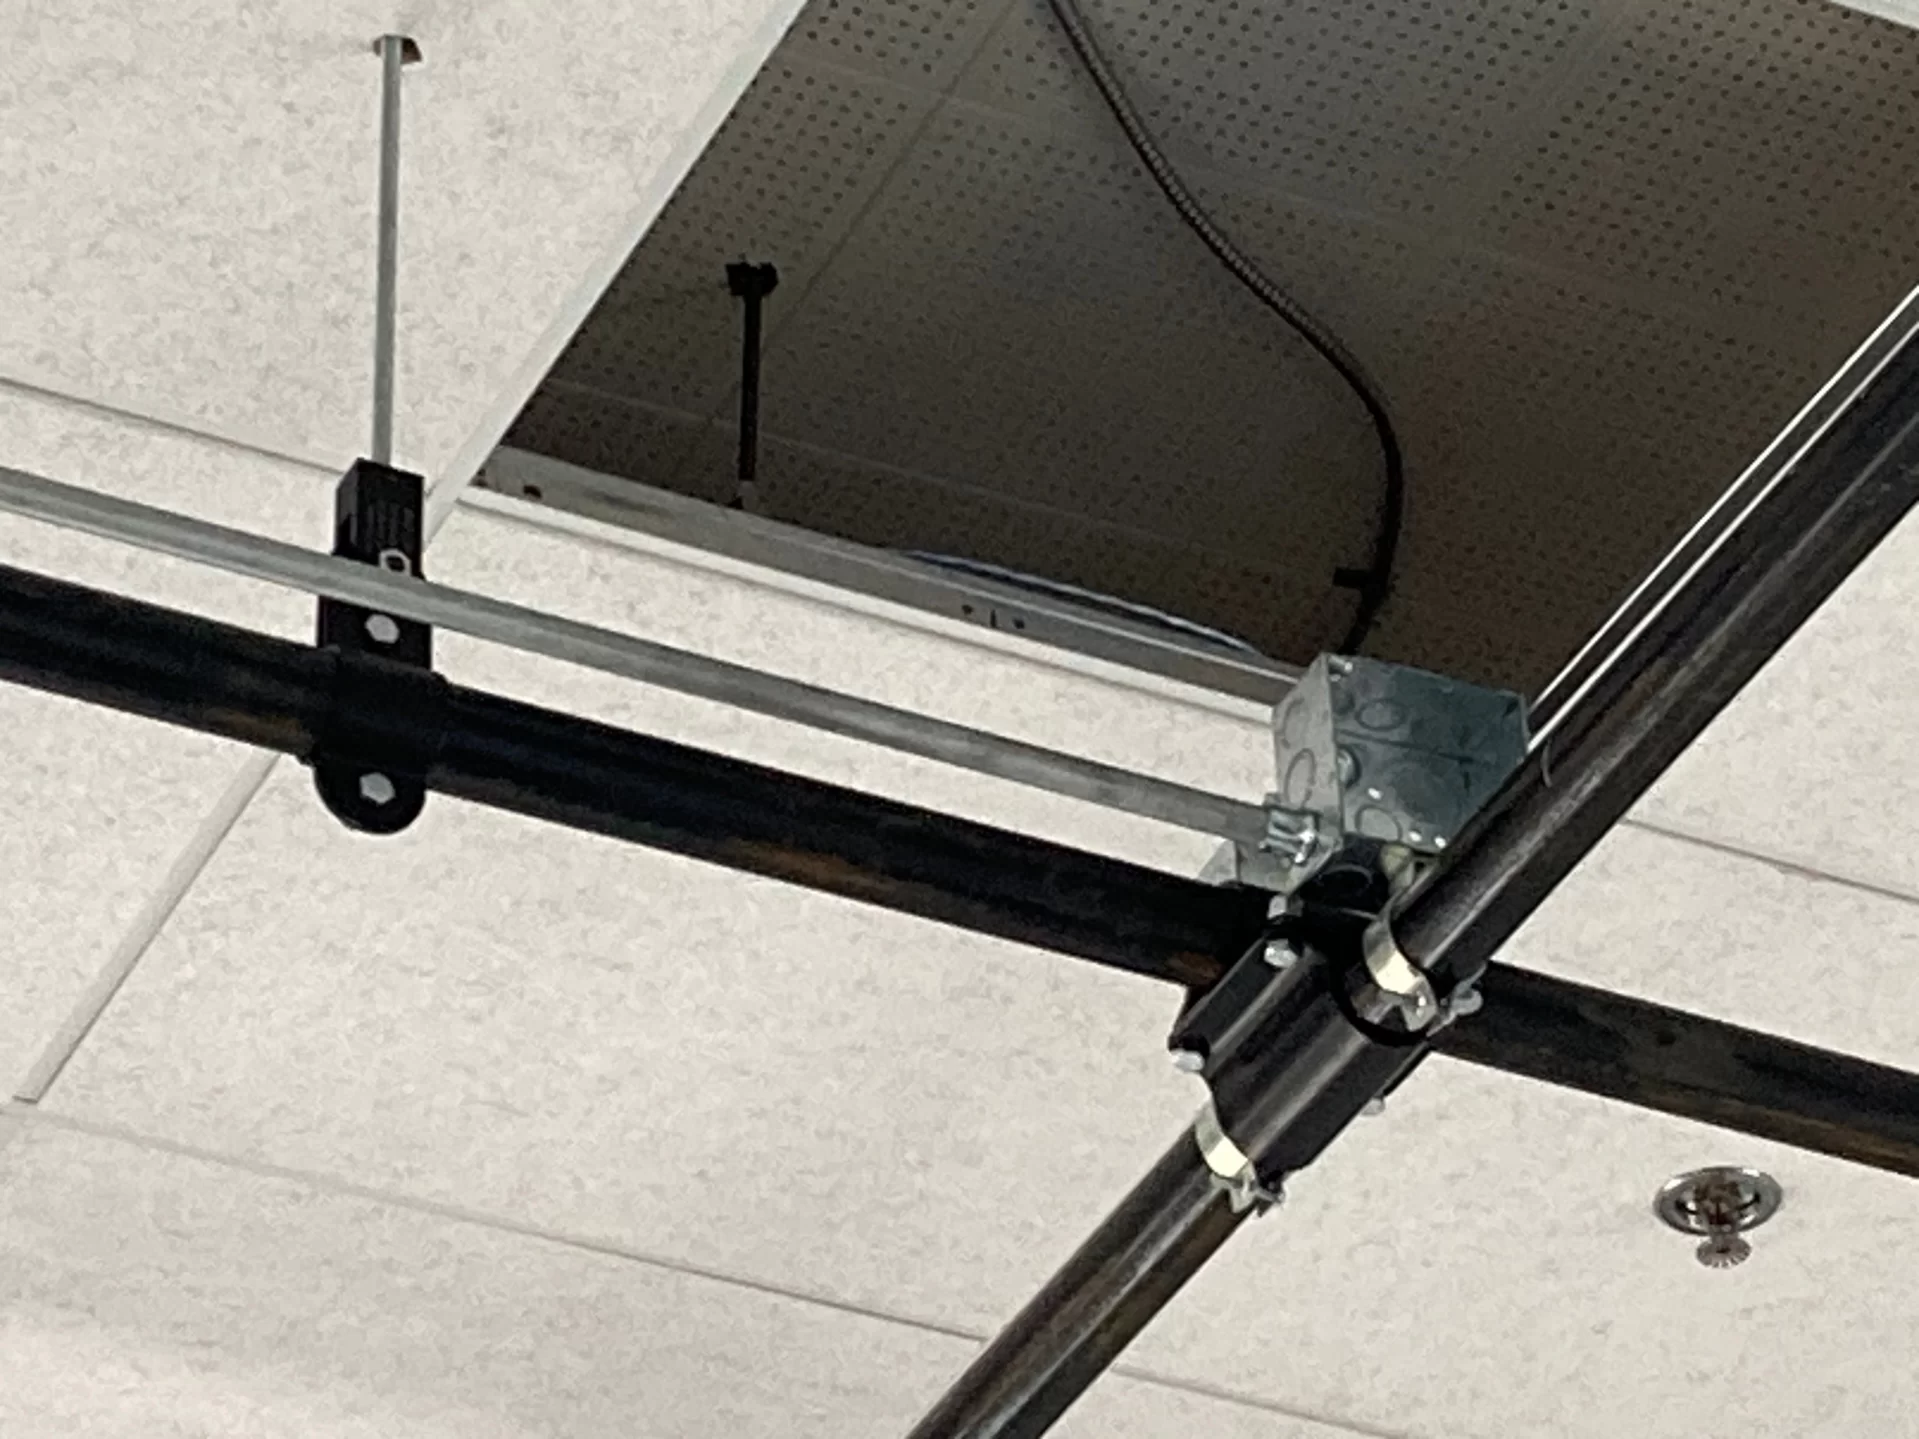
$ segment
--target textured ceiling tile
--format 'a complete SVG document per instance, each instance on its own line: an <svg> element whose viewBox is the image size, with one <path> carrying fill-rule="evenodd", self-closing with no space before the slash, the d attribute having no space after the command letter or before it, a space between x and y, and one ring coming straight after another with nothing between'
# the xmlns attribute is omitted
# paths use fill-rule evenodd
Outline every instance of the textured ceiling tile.
<svg viewBox="0 0 1919 1439"><path fill-rule="evenodd" d="M0 1424L13 1439L71 1435L403 1439L620 1436L624 1439L790 1439L902 1432L969 1352L966 1342L532 1238L42 1126L19 1139L0 1166L0 1270L7 1296L0 1350L10 1381L0 1393ZM1200 1430L1229 1439L1335 1439L1336 1429L1116 1379L1059 1430L1063 1436L1168 1439Z"/></svg>
<svg viewBox="0 0 1919 1439"><path fill-rule="evenodd" d="M136 915L245 752L236 745L0 684L0 733L7 735L5 794L11 822L0 826L0 913L7 919L6 1002L0 1005L0 1085L20 1078ZM0 463L287 538L317 541L329 530L331 502L325 477L292 465L90 415L69 405L0 396ZM61 530L0 515L0 563L286 634L303 636L312 624L311 600Z"/></svg>
<svg viewBox="0 0 1919 1439"><path fill-rule="evenodd" d="M1910 517L1816 614L1673 767L1640 807L1653 820L1820 870L1919 893L1919 851L1912 842L1913 816L1919 812L1919 767L1912 762L1919 705L1919 529Z"/></svg>
<svg viewBox="0 0 1919 1439"><path fill-rule="evenodd" d="M1906 288L1919 253L1912 237L1919 208L1908 180L1918 149L1919 94L1909 81L1919 54L1919 35L1827 4L1788 0L1732 5L1715 0L1633 6L1604 44L1601 59L1565 99L1505 183L1485 233L1499 244L1560 264L1633 283L1686 304L1701 300L1763 317L1786 310L1806 324L1856 331L1874 324Z"/></svg>
<svg viewBox="0 0 1919 1439"><path fill-rule="evenodd" d="M767 303L768 324L776 330L797 298L801 297L932 108L933 98L794 57L789 46L759 74L595 311L600 321L577 334L553 369L557 381L707 413L724 404L738 380L742 305L728 291L724 267L737 260L776 264L780 285Z"/></svg>
<svg viewBox="0 0 1919 1439"><path fill-rule="evenodd" d="M273 9L206 0L154 10L99 1L31 4L12 18L5 62L6 123L0 130L0 205L10 255L3 292L10 338L0 368L71 393L177 413L297 452L352 457L364 436L371 326L378 68L367 47L394 19L385 3ZM637 14L616 4L577 8L556 25L547 6L495 0L435 10L414 27L428 60L406 78L398 438L401 461L437 468L495 423L560 344L549 330L615 250L633 244L796 8L769 0L661 0Z"/></svg>

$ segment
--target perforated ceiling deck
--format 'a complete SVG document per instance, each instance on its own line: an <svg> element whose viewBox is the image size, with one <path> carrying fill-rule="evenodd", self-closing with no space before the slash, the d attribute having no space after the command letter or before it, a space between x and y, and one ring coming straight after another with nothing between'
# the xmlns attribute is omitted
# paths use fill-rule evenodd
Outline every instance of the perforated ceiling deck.
<svg viewBox="0 0 1919 1439"><path fill-rule="evenodd" d="M1919 275L1919 35L1815 0L1546 3L1086 0L1087 17L1158 138L1240 246L1339 335L1382 385L1407 449L1409 502L1394 594L1372 649L1464 675L1529 686L1543 679ZM1353 613L1332 572L1365 564L1380 497L1380 454L1363 412L1327 367L1239 288L1182 226L1130 153L1041 0L814 0L522 417L509 443L713 501L730 499L740 318L722 269L736 258L775 262L783 277L768 309L760 508L778 518L869 544L964 554L1156 604L1297 661L1336 641Z"/></svg>

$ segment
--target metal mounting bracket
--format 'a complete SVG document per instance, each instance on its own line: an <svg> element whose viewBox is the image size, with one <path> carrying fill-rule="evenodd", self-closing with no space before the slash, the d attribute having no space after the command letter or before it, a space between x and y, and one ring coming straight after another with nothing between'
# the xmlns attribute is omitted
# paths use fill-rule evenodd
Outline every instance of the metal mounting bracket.
<svg viewBox="0 0 1919 1439"><path fill-rule="evenodd" d="M429 727L425 745L417 737L402 744L357 722L364 688L403 685L414 675L431 676L432 630L424 623L323 596L318 603L317 643L337 658L333 706L310 760L317 790L329 810L350 828L376 834L394 834L410 825L424 808L427 773L435 746ZM424 486L421 476L362 458L340 480L336 493L334 556L372 565L397 576L420 577L424 537Z"/></svg>

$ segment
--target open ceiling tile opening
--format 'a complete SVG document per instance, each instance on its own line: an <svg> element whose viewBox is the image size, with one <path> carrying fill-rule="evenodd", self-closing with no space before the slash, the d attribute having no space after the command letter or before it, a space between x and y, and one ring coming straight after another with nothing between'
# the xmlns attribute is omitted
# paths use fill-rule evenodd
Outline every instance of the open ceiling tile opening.
<svg viewBox="0 0 1919 1439"><path fill-rule="evenodd" d="M1361 366L1404 447L1406 496L1385 609L1365 640L1370 651L1472 679L1535 691L1905 291L1919 257L1906 172L1916 95L1887 82L1919 58L1919 35L1826 3L1552 4L1209 5L1087 0L1083 19L1167 160L1232 242ZM1391 525L1379 436L1353 386L1219 263L1151 181L1046 0L813 0L520 416L507 444L611 477L596 496L495 463L496 487L609 516L606 494L666 491L876 549L938 555L1123 600L1235 638L1275 661L1298 663L1351 638L1363 579ZM755 478L742 490L739 454L745 301L729 292L728 264L774 265L778 286L764 298Z"/></svg>

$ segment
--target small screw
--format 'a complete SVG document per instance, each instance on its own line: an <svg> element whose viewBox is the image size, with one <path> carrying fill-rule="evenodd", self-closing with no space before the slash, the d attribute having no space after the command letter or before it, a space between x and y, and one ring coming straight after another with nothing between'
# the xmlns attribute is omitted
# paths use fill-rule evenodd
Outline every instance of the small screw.
<svg viewBox="0 0 1919 1439"><path fill-rule="evenodd" d="M380 613L368 615L365 624L366 632L376 642L382 645L391 645L398 641L400 634L399 626L392 617Z"/></svg>
<svg viewBox="0 0 1919 1439"><path fill-rule="evenodd" d="M1446 1001L1446 1011L1449 1019L1457 1019L1469 1016L1478 1012L1484 1007L1484 997L1472 985L1461 985Z"/></svg>
<svg viewBox="0 0 1919 1439"><path fill-rule="evenodd" d="M377 772L362 775L359 782L359 791L362 798L375 805L383 806L389 803L396 797L397 792L392 780L385 775Z"/></svg>
<svg viewBox="0 0 1919 1439"><path fill-rule="evenodd" d="M1384 1113L1386 1106L1383 1098L1375 1097L1367 1102L1362 1111L1363 1117L1378 1117Z"/></svg>
<svg viewBox="0 0 1919 1439"><path fill-rule="evenodd" d="M1205 1062L1205 1057L1197 1051L1189 1049L1180 1049L1172 1052L1172 1061L1176 1069L1182 1072L1196 1074L1202 1072Z"/></svg>
<svg viewBox="0 0 1919 1439"><path fill-rule="evenodd" d="M1282 972L1291 968L1300 958L1299 952L1288 942L1281 940L1268 941L1264 947L1262 957L1267 965Z"/></svg>

